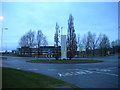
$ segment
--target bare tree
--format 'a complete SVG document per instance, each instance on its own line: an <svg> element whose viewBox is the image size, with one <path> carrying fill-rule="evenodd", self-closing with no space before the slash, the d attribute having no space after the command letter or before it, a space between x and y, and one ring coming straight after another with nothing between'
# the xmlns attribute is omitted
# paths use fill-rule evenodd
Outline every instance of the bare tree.
<svg viewBox="0 0 120 90"><path fill-rule="evenodd" d="M68 56L68 57L70 60L76 55L77 47L76 34L75 33L74 24L73 20L74 20L72 15L70 13L68 23L68 29L67 42Z"/></svg>
<svg viewBox="0 0 120 90"><path fill-rule="evenodd" d="M21 46L20 52L21 50L21 55L25 55L24 56L28 54L29 50L28 44L28 40L27 35L23 35L20 40L19 43L20 48Z"/></svg>
<svg viewBox="0 0 120 90"><path fill-rule="evenodd" d="M45 35L43 35L42 45L45 46L49 45L48 44L48 43L47 39Z"/></svg>
<svg viewBox="0 0 120 90"><path fill-rule="evenodd" d="M108 49L110 48L110 44L109 39L105 34L100 34L99 37L99 43L100 55L103 56L107 55Z"/></svg>
<svg viewBox="0 0 120 90"><path fill-rule="evenodd" d="M91 54L94 55L94 52L98 45L98 42L99 38L97 38L95 33L88 32L86 35L85 33L82 40L82 44L85 46L87 55Z"/></svg>
<svg viewBox="0 0 120 90"><path fill-rule="evenodd" d="M93 39L92 34L91 32L88 32L87 37L87 41L88 49L91 50L92 50L92 46L93 42L92 44Z"/></svg>
<svg viewBox="0 0 120 90"><path fill-rule="evenodd" d="M59 33L60 31L59 26L56 22L55 30L56 29L55 35L54 36L55 48L55 57L57 61L59 57L59 51L58 53L59 49L59 45L58 47L59 41Z"/></svg>
<svg viewBox="0 0 120 90"><path fill-rule="evenodd" d="M86 52L88 48L87 41L87 36L84 34L82 38L82 44L85 46Z"/></svg>
<svg viewBox="0 0 120 90"><path fill-rule="evenodd" d="M116 41L112 41L111 44L113 46L120 46L120 40L114 40Z"/></svg>
<svg viewBox="0 0 120 90"><path fill-rule="evenodd" d="M31 52L31 48L35 46L35 44L34 39L35 41L34 37L35 35L34 31L31 31L30 29L30 31L26 33L26 34L21 37L19 44L20 46L25 48L25 47L29 48L29 54L32 55Z"/></svg>
<svg viewBox="0 0 120 90"><path fill-rule="evenodd" d="M28 45L30 54L31 57L32 55L32 49L35 45L35 32L30 30L27 34L28 41Z"/></svg>
<svg viewBox="0 0 120 90"><path fill-rule="evenodd" d="M78 34L77 37L77 44L78 50L77 48L78 53L77 51L78 58L79 57L82 51L83 46L82 41L82 37L81 39L80 34Z"/></svg>
<svg viewBox="0 0 120 90"><path fill-rule="evenodd" d="M25 49L25 50L27 49L28 52L30 53L30 55L33 55L31 53L32 52L32 49L34 46L37 46L38 49L38 57L41 51L40 51L40 46L44 45L43 46L45 46L48 45L47 39L45 35L43 35L42 31L40 30L37 31L37 36L36 36L36 40L35 40L35 32L30 30L29 32L26 33L25 35L22 36L20 40L19 44L21 47L25 47L23 49ZM27 48L29 48L29 52ZM26 48L26 49L25 48Z"/></svg>
<svg viewBox="0 0 120 90"><path fill-rule="evenodd" d="M89 54L90 49L92 49L91 44L92 46L91 40L92 42L92 37L91 32L86 33L88 34L84 34L82 41L82 42L84 45L85 46L87 55Z"/></svg>
<svg viewBox="0 0 120 90"><path fill-rule="evenodd" d="M42 31L40 30L38 30L37 33L36 44L38 49L41 45L42 45L43 35Z"/></svg>
<svg viewBox="0 0 120 90"><path fill-rule="evenodd" d="M19 43L20 47L27 47L28 45L28 39L26 35L23 35L20 40Z"/></svg>
<svg viewBox="0 0 120 90"><path fill-rule="evenodd" d="M40 49L40 46L44 46L48 45L47 39L45 35L43 34L41 30L38 30L37 32L36 43L38 50L38 58L41 53L42 55L41 51L42 52Z"/></svg>
<svg viewBox="0 0 120 90"><path fill-rule="evenodd" d="M95 33L91 33L90 36L90 47L91 49L89 50L92 50L92 53L94 56L95 52L96 47L97 49L99 38L97 38Z"/></svg>
<svg viewBox="0 0 120 90"><path fill-rule="evenodd" d="M35 46L35 32L30 30L27 34L28 42L28 46L31 48Z"/></svg>
<svg viewBox="0 0 120 90"><path fill-rule="evenodd" d="M38 53L37 51L38 55L38 58L41 53L40 48L40 47L42 44L43 38L43 34L41 30L38 30L37 33L36 41L37 49Z"/></svg>
<svg viewBox="0 0 120 90"><path fill-rule="evenodd" d="M120 40L114 40L116 41L112 41L111 44L113 52L114 53L120 53Z"/></svg>
<svg viewBox="0 0 120 90"><path fill-rule="evenodd" d="M80 44L80 34L78 34L77 39L77 44Z"/></svg>

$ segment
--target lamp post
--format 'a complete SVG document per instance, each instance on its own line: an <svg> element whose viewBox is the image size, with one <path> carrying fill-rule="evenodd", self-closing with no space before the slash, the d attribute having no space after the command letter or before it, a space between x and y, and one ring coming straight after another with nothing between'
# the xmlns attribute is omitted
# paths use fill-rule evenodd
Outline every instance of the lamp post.
<svg viewBox="0 0 120 90"><path fill-rule="evenodd" d="M2 52L4 50L2 49L3 47L3 30L8 30L8 28L4 28L0 27L1 29L1 48L0 46ZM4 19L4 17L2 16L0 16L0 26L2 26L2 22ZM7 47L7 43L6 42L6 47ZM7 49L7 48L6 48L6 49Z"/></svg>
<svg viewBox="0 0 120 90"><path fill-rule="evenodd" d="M3 47L3 30L8 30L8 28L2 28L1 31L2 29L1 34L1 50L4 50L2 49ZM6 49L7 49L7 41L6 43ZM6 51L7 51L7 50L6 50Z"/></svg>
<svg viewBox="0 0 120 90"><path fill-rule="evenodd" d="M0 16L0 17L1 22L4 18L3 16Z"/></svg>
<svg viewBox="0 0 120 90"><path fill-rule="evenodd" d="M2 27L0 27L1 31L1 42L0 46L1 44L0 48L1 52L2 52L2 43L3 31ZM0 17L0 26L2 26L2 20L4 19L1 15ZM1 53L1 54L2 54L2 53Z"/></svg>

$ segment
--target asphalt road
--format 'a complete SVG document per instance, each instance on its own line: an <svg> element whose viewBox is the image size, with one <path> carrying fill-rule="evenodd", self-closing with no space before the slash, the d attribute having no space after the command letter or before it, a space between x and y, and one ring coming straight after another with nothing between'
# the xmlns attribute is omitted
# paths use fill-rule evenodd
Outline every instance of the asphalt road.
<svg viewBox="0 0 120 90"><path fill-rule="evenodd" d="M105 62L96 63L78 64L47 64L37 63L33 63L25 62L29 60L34 60L35 58L18 57L6 56L8 58L7 60L3 60L2 65L2 67L7 67L19 69L24 70L40 73L41 73L57 78L76 85L82 88L118 88L118 55L114 55L114 56L103 57L97 58L88 58L91 59L102 60ZM0 61L1 63L1 59Z"/></svg>

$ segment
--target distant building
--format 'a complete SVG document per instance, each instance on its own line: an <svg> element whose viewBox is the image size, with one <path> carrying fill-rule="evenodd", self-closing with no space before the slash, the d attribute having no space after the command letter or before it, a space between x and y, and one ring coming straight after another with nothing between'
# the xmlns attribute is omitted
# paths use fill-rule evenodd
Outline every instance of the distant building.
<svg viewBox="0 0 120 90"><path fill-rule="evenodd" d="M13 53L19 55L27 56L31 55L35 57L37 57L38 55L38 48L34 48L24 47L20 47L22 48L17 48L17 50L14 50ZM41 53L39 53L39 57L54 57L55 51L55 46L40 46L39 51ZM59 47L59 51L58 52L60 56L61 47L59 45L58 49Z"/></svg>

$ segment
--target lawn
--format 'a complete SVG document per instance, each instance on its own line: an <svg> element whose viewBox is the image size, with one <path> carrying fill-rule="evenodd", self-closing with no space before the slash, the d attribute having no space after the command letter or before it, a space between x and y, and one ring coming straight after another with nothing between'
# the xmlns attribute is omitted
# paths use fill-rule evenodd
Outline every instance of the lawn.
<svg viewBox="0 0 120 90"><path fill-rule="evenodd" d="M72 84L65 82L61 80L56 79L52 77L45 75L32 72L20 70L8 68L2 68L2 87L5 88L52 88L58 86L66 86L66 85L71 87L74 88L79 89L77 88L81 89L80 88ZM83 90L82 88L81 90Z"/></svg>
<svg viewBox="0 0 120 90"><path fill-rule="evenodd" d="M64 64L68 64L77 63L75 64L80 63L92 63L103 62L99 60L92 60L83 59L79 60L31 60L26 62L37 63L51 63Z"/></svg>

